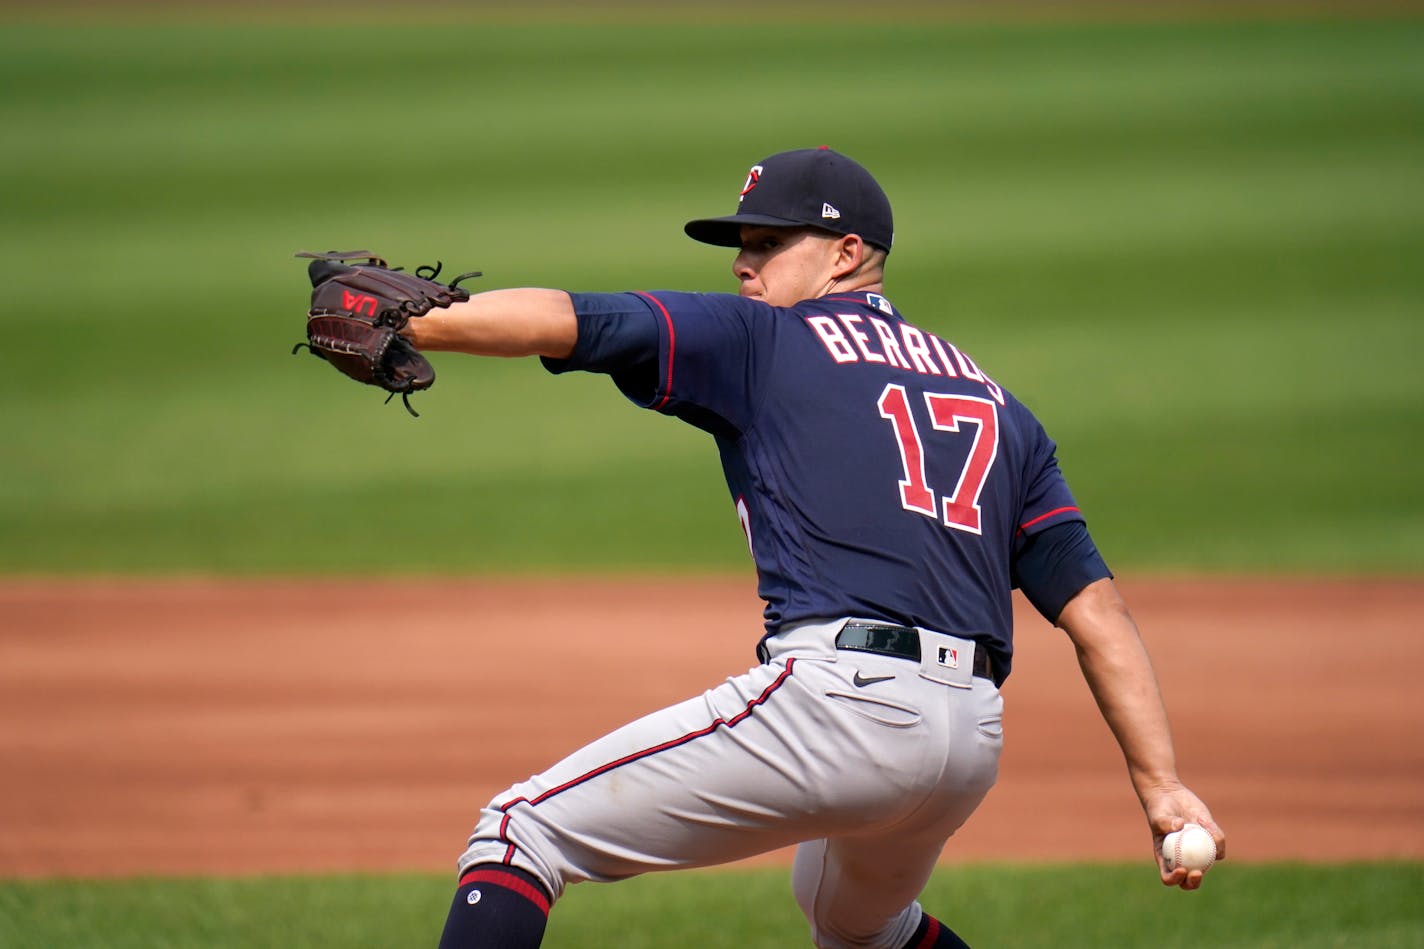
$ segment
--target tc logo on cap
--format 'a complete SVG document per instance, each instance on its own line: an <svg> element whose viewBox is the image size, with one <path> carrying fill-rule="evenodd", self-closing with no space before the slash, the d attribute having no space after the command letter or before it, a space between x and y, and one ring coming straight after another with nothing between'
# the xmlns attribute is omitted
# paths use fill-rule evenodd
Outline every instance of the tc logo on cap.
<svg viewBox="0 0 1424 949"><path fill-rule="evenodd" d="M749 171L743 187L739 194L739 205L746 195L756 188L759 182L763 169L763 165L754 165Z"/></svg>

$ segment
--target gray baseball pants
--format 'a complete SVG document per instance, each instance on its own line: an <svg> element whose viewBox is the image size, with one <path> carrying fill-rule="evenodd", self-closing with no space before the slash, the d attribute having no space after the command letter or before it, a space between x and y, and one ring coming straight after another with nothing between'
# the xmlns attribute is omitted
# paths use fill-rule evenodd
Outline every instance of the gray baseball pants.
<svg viewBox="0 0 1424 949"><path fill-rule="evenodd" d="M699 696L643 717L591 743L548 769L500 794L483 811L458 868L488 863L511 864L535 875L556 899L573 882L619 880L652 871L715 865L797 844L792 888L821 949L897 949L909 938L922 916L917 900L948 838L963 824L995 782L1002 743L1002 697L992 681L970 675L974 642L921 630L922 661L835 648L842 621L795 626L768 641L769 661ZM958 661L952 670L936 660L949 644Z"/></svg>

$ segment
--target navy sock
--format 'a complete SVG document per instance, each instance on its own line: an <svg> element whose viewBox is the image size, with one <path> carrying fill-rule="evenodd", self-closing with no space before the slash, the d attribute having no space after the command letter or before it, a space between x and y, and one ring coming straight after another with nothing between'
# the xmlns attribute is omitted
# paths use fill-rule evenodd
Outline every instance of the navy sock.
<svg viewBox="0 0 1424 949"><path fill-rule="evenodd" d="M439 944L440 949L537 949L542 942L551 901L541 884L531 875L519 869L495 864L484 864L471 867L461 876Z"/></svg>
<svg viewBox="0 0 1424 949"><path fill-rule="evenodd" d="M903 949L969 949L968 945L952 930L925 912L915 932Z"/></svg>

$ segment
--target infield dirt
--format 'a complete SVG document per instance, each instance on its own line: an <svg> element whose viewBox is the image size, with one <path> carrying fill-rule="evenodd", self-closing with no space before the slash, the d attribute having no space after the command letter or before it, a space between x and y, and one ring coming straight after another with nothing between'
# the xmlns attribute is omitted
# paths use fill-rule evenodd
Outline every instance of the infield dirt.
<svg viewBox="0 0 1424 949"><path fill-rule="evenodd" d="M170 874L347 870L449 870L479 809L494 794L619 723L712 686L752 664L761 608L745 579L635 581L583 579L545 581L6 581L0 584L0 861L6 876ZM1424 580L1127 580L1121 584L1145 633L1171 710L1183 778L1209 802L1228 833L1230 860L1424 858L1424 699L1413 676L1424 664ZM1018 600L1015 672L1005 687L1007 740L999 786L945 853L945 861L1149 859L1145 828L1115 745L1093 706L1066 639Z"/></svg>

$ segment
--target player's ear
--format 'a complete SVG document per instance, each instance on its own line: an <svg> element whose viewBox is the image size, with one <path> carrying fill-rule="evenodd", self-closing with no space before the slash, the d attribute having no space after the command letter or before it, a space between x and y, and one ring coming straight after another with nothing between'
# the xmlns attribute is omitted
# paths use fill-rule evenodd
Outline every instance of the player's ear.
<svg viewBox="0 0 1424 949"><path fill-rule="evenodd" d="M833 262L833 276L838 279L848 276L856 272L865 262L868 247L858 235L850 234L841 236L836 242L836 256Z"/></svg>

